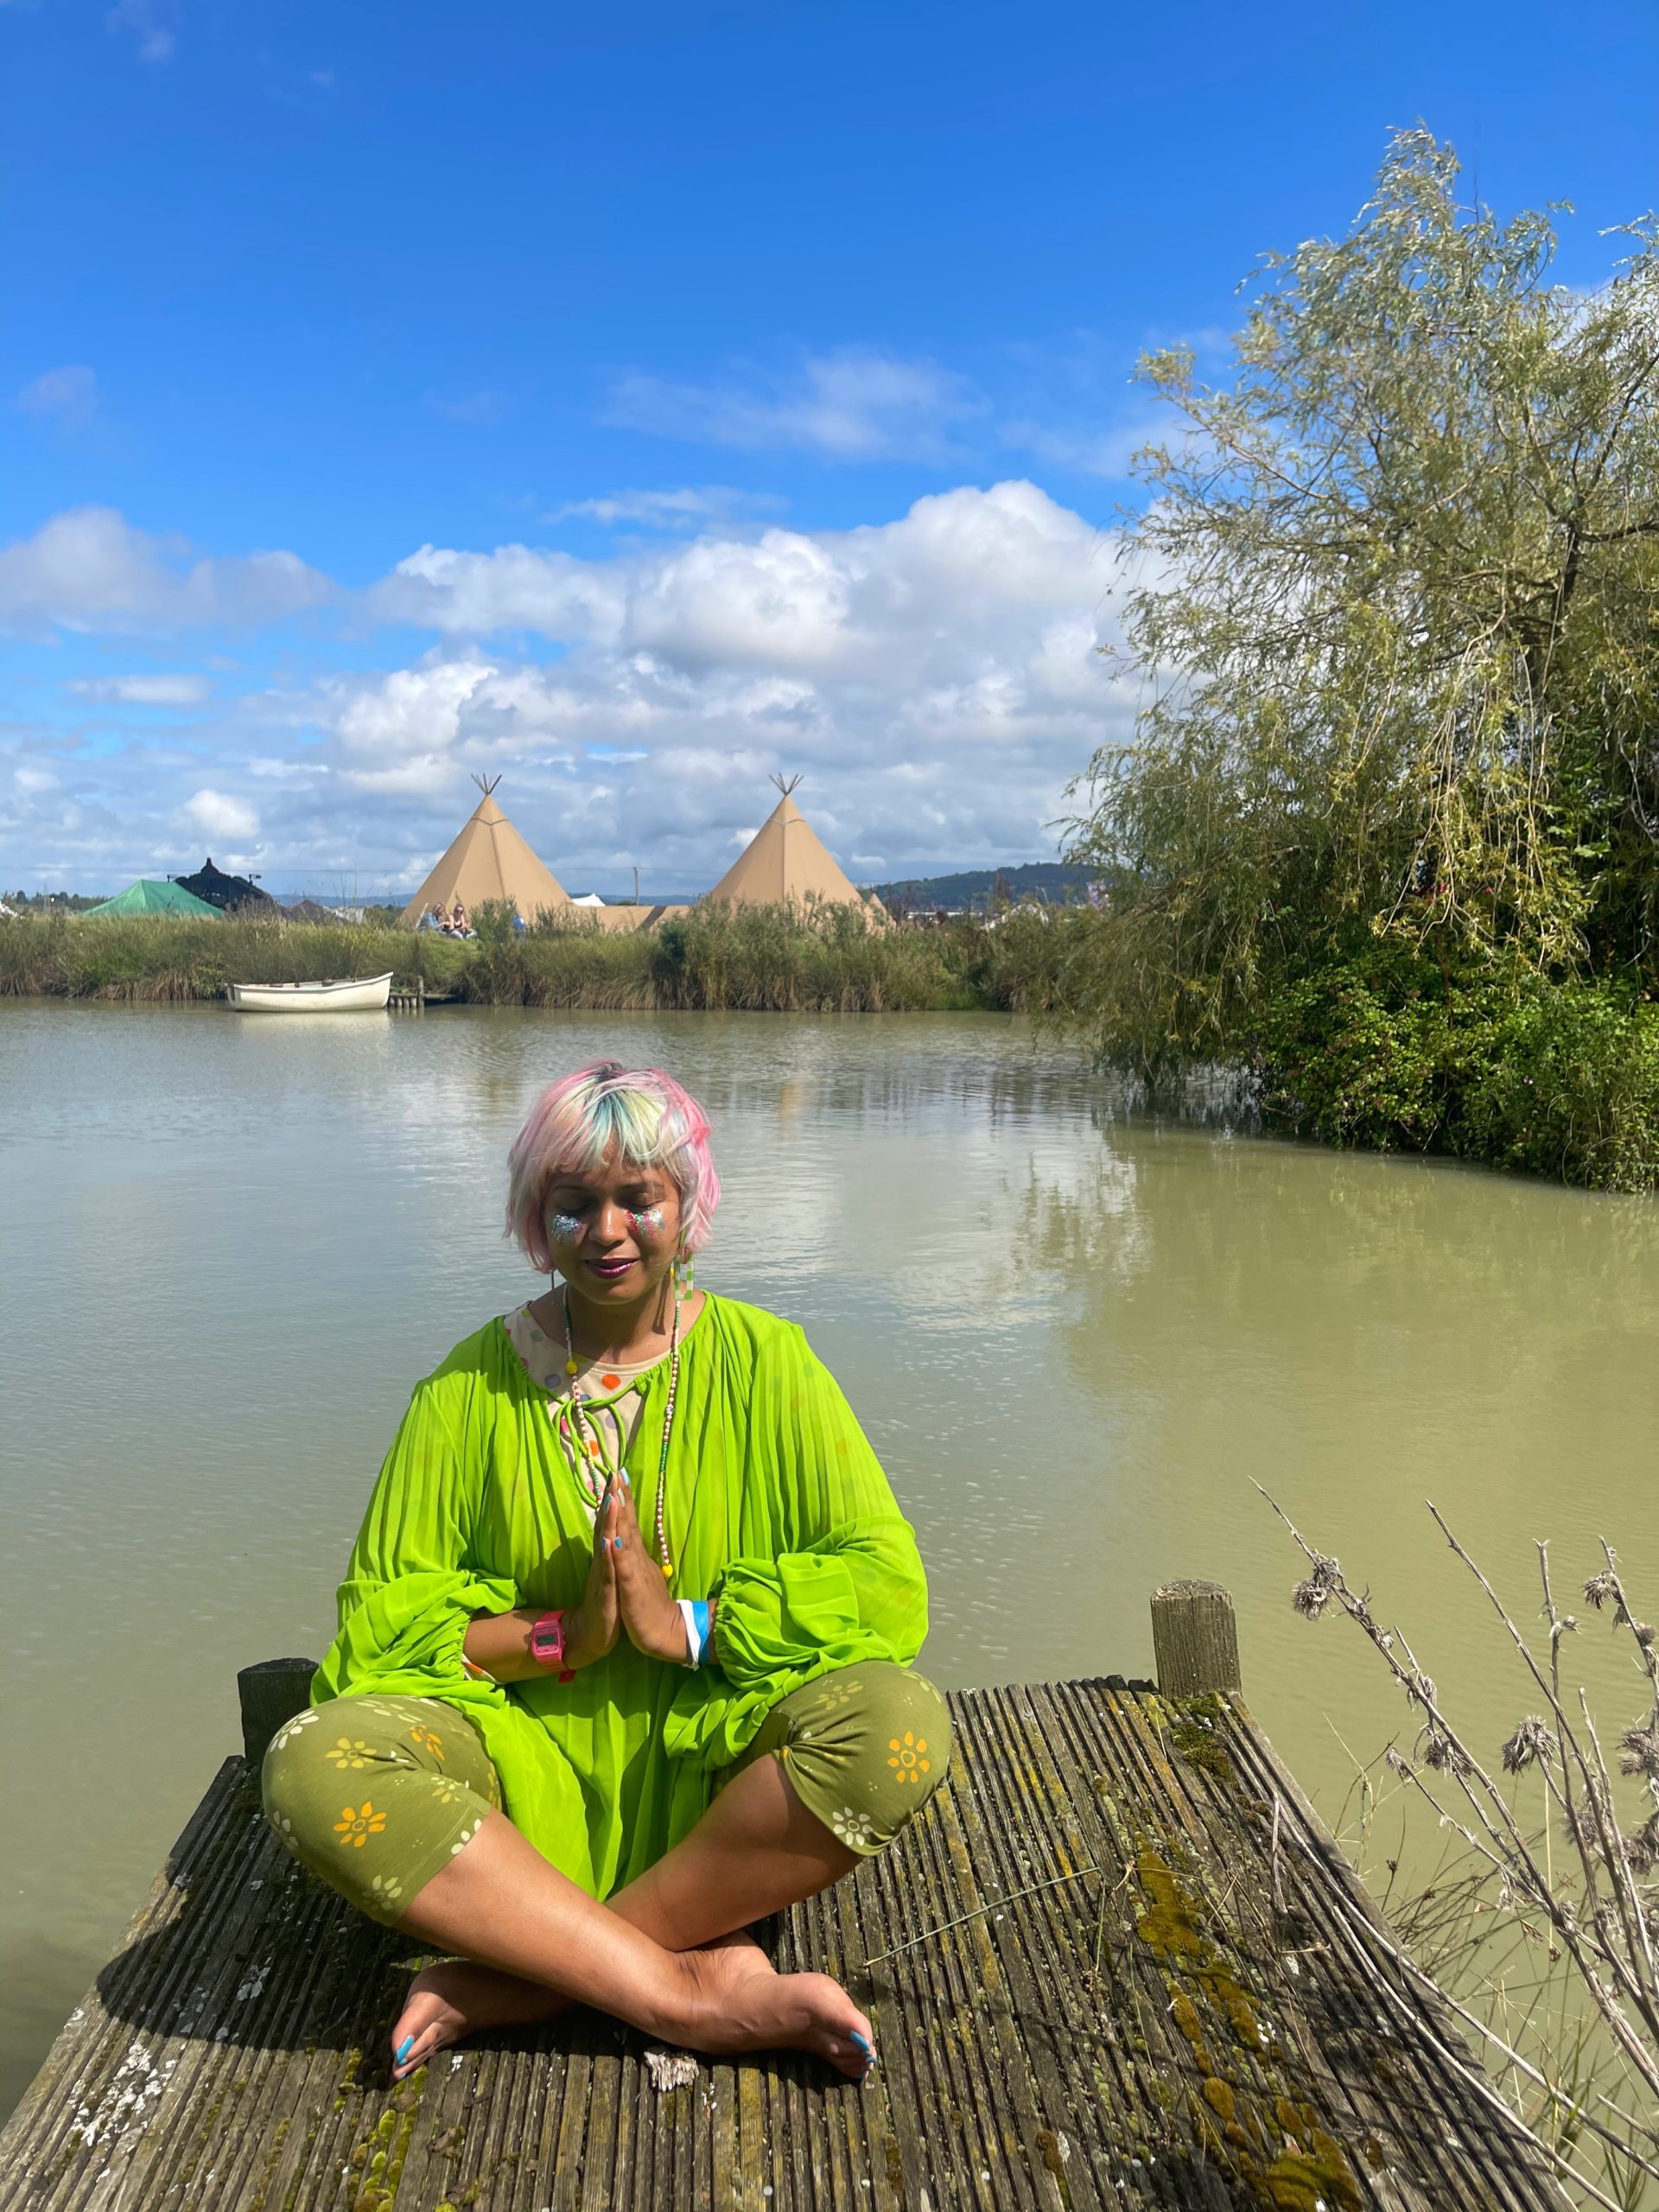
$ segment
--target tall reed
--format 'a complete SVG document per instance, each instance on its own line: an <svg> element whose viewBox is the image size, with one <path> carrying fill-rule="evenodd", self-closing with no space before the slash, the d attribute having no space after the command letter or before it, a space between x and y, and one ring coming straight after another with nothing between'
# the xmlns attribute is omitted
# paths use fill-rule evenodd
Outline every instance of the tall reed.
<svg viewBox="0 0 1659 2212"><path fill-rule="evenodd" d="M939 927L868 930L851 910L696 906L649 932L614 933L588 918L515 933L507 913L484 911L477 938L466 942L396 929L231 919L217 923L159 917L90 920L58 916L0 920L0 995L170 1001L219 998L230 980L287 982L383 972L423 976L429 990L483 1004L609 1011L665 1009L860 1013L985 1009L1046 1011L1053 1006L1066 917L1017 910L993 931L969 921Z"/></svg>

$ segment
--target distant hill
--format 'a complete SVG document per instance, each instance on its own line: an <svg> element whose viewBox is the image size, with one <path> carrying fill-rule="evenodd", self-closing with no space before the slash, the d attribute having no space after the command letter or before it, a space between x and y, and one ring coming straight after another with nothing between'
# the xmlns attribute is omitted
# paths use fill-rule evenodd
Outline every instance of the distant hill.
<svg viewBox="0 0 1659 2212"><path fill-rule="evenodd" d="M903 880L872 887L885 905L897 909L988 911L1000 897L1014 901L1031 897L1053 903L1081 902L1096 872L1085 868L1055 861L959 872L931 878Z"/></svg>

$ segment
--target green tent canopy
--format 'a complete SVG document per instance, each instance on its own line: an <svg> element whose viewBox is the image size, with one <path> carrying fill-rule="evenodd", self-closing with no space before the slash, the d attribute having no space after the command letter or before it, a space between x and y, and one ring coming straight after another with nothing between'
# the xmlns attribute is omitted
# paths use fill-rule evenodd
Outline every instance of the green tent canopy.
<svg viewBox="0 0 1659 2212"><path fill-rule="evenodd" d="M222 919L219 910L199 898L175 881L140 879L111 899L87 910L83 918L162 915L179 918Z"/></svg>

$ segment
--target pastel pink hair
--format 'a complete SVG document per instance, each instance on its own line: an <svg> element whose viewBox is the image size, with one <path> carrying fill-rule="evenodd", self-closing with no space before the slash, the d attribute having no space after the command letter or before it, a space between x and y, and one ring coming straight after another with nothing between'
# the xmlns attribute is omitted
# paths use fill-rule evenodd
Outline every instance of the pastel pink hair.
<svg viewBox="0 0 1659 2212"><path fill-rule="evenodd" d="M506 1229L538 1272L551 1273L553 1263L545 1217L547 1192L563 1173L593 1173L615 1148L632 1165L661 1169L675 1185L682 1205L680 1250L689 1255L700 1249L707 1236L721 1189L710 1150L709 1123L702 1108L674 1079L658 1068L627 1070L619 1062L601 1060L551 1084L537 1102L510 1149Z"/></svg>

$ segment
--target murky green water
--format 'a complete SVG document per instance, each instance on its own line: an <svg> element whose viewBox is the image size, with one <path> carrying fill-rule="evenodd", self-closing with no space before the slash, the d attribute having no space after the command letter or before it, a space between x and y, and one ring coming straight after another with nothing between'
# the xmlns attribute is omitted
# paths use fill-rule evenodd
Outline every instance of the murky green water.
<svg viewBox="0 0 1659 2212"><path fill-rule="evenodd" d="M0 2109L16 2094L237 1735L233 1673L249 1660L326 1644L334 1580L409 1387L459 1338L532 1286L498 1231L505 1143L538 1086L599 1052L667 1063L710 1106L728 1193L701 1279L797 1318L845 1384L918 1529L933 1582L929 1670L947 1684L1150 1669L1147 1592L1183 1573L1224 1580L1239 1601L1248 1693L1294 1768L1329 1810L1402 1715L1346 1624L1304 1624L1286 1603L1297 1559L1253 1484L1262 1482L1414 1631L1423 1660L1492 1745L1529 1705L1421 1503L1432 1494L1525 1609L1535 1603L1532 1537L1551 1536L1564 1573L1581 1580L1604 1530L1659 1611L1659 1541L1652 1536L1659 1389L1659 1211L1428 1164L1348 1156L1113 1118L1107 1088L993 1018L566 1017L453 1009L413 1017L260 1020L217 1009L0 1008L0 1582L6 1664L0 1755L10 1783L0 1878ZM1637 1694L1603 1643L1585 1643L1610 1715L1622 1726Z"/></svg>

